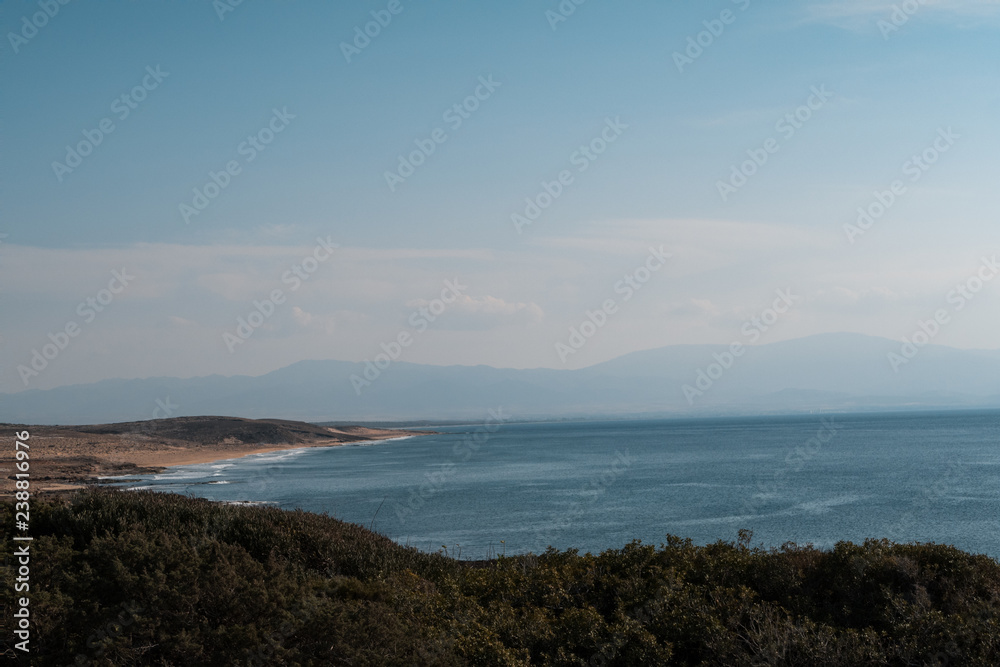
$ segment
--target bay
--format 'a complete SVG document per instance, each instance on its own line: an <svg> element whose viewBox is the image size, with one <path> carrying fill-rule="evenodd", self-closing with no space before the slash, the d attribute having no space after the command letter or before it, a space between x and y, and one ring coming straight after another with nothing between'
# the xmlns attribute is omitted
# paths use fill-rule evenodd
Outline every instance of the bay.
<svg viewBox="0 0 1000 667"><path fill-rule="evenodd" d="M225 502L252 502L324 513L372 528L403 544L473 559L545 550L549 546L594 552L620 547L635 539L659 545L669 533L701 543L736 540L739 529L753 530L753 545L778 546L787 541L830 549L839 540L862 541L867 538L945 543L1000 559L1000 411L975 412L814 415L733 418L493 424L434 427L437 434L368 444L283 451L206 464L173 467L163 474L130 478L120 486L192 495Z"/></svg>

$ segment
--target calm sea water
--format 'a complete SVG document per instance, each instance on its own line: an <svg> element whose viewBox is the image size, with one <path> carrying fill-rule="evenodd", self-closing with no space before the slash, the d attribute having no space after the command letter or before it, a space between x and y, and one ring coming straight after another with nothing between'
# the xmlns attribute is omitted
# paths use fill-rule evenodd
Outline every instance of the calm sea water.
<svg viewBox="0 0 1000 667"><path fill-rule="evenodd" d="M739 528L753 529L755 543L776 546L788 541L830 548L838 540L860 541L870 537L950 544L1000 559L1000 412L965 412L936 414L848 415L695 420L618 421L442 427L439 434L363 445L289 451L179 468L125 486L194 495L220 501L252 501L319 512L373 528L397 541L435 552L446 544L449 553L470 558L544 550L548 545L594 552L623 545L634 539L658 545L667 533L690 538L699 543L736 539Z"/></svg>

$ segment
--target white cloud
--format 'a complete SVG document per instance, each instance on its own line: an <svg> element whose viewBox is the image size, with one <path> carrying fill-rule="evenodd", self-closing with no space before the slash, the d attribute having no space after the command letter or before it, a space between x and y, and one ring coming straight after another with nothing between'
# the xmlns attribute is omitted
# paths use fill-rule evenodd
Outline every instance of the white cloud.
<svg viewBox="0 0 1000 667"><path fill-rule="evenodd" d="M300 326L305 327L309 325L314 319L312 314L295 305L292 310L294 319Z"/></svg>
<svg viewBox="0 0 1000 667"><path fill-rule="evenodd" d="M707 316L715 317L721 314L720 309L711 300L691 298L671 306L667 309L667 316L674 317L697 318Z"/></svg>
<svg viewBox="0 0 1000 667"><path fill-rule="evenodd" d="M541 307L533 302L511 302L491 295L473 296L462 294L453 303L448 305L445 314L441 316L440 321L436 326L440 328L455 330L474 330L489 329L501 326L536 324L543 319L544 313ZM414 299L406 303L407 308L419 308L428 306L430 302L425 299Z"/></svg>
<svg viewBox="0 0 1000 667"><path fill-rule="evenodd" d="M873 28L878 20L889 20L895 9L905 3L901 0L838 0L812 3L803 7L803 22L824 23L854 30ZM921 0L913 16L919 16L931 20L964 23L968 18L983 19L993 19L1000 18L1000 0ZM916 4L918 0L911 0Z"/></svg>
<svg viewBox="0 0 1000 667"><path fill-rule="evenodd" d="M678 343L731 342L743 320L770 305L776 289L791 288L803 301L768 342L822 332L848 330L891 337L942 304L946 292L977 268L984 248L956 237L925 254L915 254L904 215L848 246L839 227L689 219L620 220L590 225L564 237L537 236L514 250L421 250L341 248L295 291L281 281L281 275L313 250L310 244L296 247L143 245L100 249L42 249L5 244L0 279L11 317L4 317L0 390L15 391L23 388L13 369L75 316L76 305L106 284L112 270L127 267L137 275L135 282L89 325L35 386L42 387L116 377L262 373L304 359L334 358L358 361L377 353L377 341L394 339L413 310L440 295L444 280L456 278L469 287L407 352L407 362L562 367L552 347L591 310L617 295L614 284L645 261L650 246L662 247L673 256L655 276L572 362L579 367L637 350ZM949 328L949 345L994 348L1000 284L984 291L960 322ZM277 288L287 299L243 347L230 355L220 337Z"/></svg>

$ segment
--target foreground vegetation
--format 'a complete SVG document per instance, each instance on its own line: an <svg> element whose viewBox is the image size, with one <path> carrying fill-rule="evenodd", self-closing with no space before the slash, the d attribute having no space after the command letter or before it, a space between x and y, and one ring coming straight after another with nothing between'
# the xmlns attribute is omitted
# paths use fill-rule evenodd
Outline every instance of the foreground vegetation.
<svg viewBox="0 0 1000 667"><path fill-rule="evenodd" d="M363 528L315 514L256 507L218 505L201 500L161 494L91 490L64 501L32 503L32 665L660 665L1000 665L1000 563L941 545L903 545L880 541L838 544L831 552L789 545L775 551L749 547L749 539L700 547L672 536L659 549L637 543L598 555L551 551L536 556L508 557L485 563L465 563L403 547ZM7 559L3 568L5 619L11 618L13 567ZM3 504L4 526L12 524L12 505ZM14 655L5 629L6 658Z"/></svg>

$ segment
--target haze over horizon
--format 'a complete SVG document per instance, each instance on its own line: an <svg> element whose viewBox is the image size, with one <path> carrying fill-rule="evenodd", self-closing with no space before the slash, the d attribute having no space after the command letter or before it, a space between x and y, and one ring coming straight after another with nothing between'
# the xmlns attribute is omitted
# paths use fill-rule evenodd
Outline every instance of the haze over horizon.
<svg viewBox="0 0 1000 667"><path fill-rule="evenodd" d="M633 352L680 344L761 345L826 333L850 332L900 341L917 337L962 350L996 350L1000 318L995 211L1000 100L995 53L1000 23L1000 2L928 1L902 21L890 2L720 0L695 6L584 2L564 17L556 0L489 5L398 3L209 3L165 6L119 2L66 4L32 32L38 2L0 3L3 150L0 233L0 392L46 389L113 378L260 375L306 359L367 360L398 350L398 362L577 370Z"/></svg>

